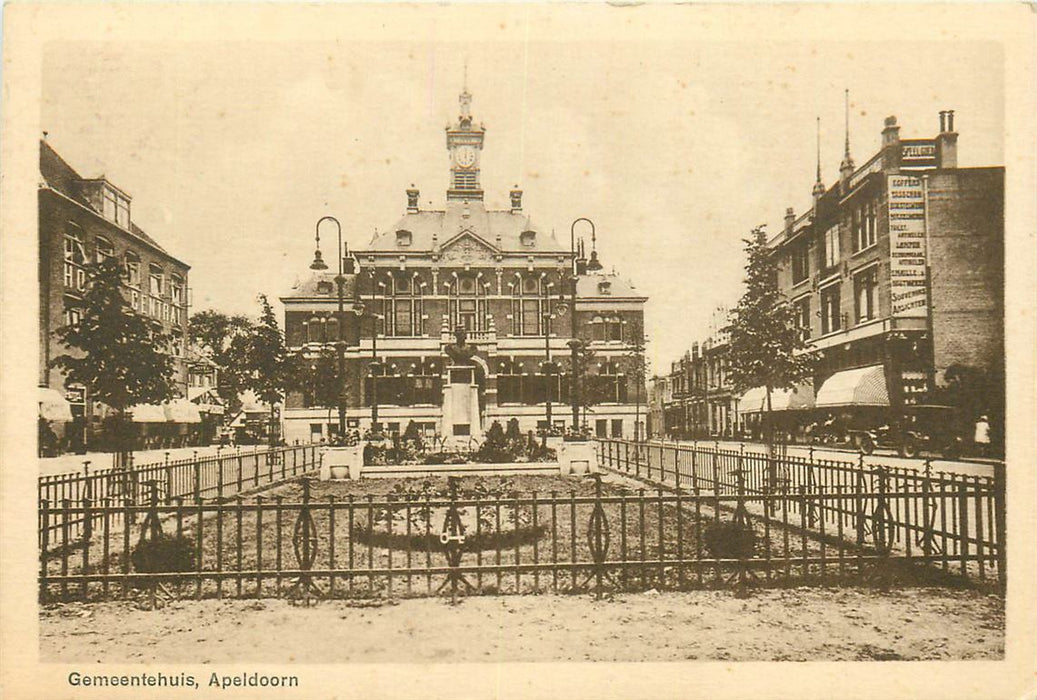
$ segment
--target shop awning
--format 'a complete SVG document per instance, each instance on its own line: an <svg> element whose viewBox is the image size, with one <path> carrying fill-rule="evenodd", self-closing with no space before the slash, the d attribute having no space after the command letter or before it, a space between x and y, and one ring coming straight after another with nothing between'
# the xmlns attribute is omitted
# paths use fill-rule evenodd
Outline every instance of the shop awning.
<svg viewBox="0 0 1037 700"><path fill-rule="evenodd" d="M168 420L178 423L201 423L201 418L198 406L183 398L179 398L171 401L163 406Z"/></svg>
<svg viewBox="0 0 1037 700"><path fill-rule="evenodd" d="M129 409L133 422L140 423L165 423L167 419L166 413L162 405L143 404L133 406Z"/></svg>
<svg viewBox="0 0 1037 700"><path fill-rule="evenodd" d="M889 406L889 400L884 369L882 365L871 366L837 372L824 382L817 393L816 407L863 406Z"/></svg>
<svg viewBox="0 0 1037 700"><path fill-rule="evenodd" d="M773 390L771 396L771 405L773 411L796 410L805 410L813 408L815 404L815 397L812 382L808 382L803 385L796 386L791 389L781 389Z"/></svg>
<svg viewBox="0 0 1037 700"><path fill-rule="evenodd" d="M795 387L789 390L781 389L771 389L771 411L800 410L813 408L815 399L812 384L808 382L804 385ZM766 411L767 407L766 387L755 387L745 392L739 399L738 410L742 413L756 413Z"/></svg>
<svg viewBox="0 0 1037 700"><path fill-rule="evenodd" d="M766 391L765 387L755 387L746 391L738 400L738 411L742 413L751 413L760 412L764 410L766 398Z"/></svg>
<svg viewBox="0 0 1037 700"><path fill-rule="evenodd" d="M59 391L45 387L38 387L39 416L49 421L72 421L73 419L69 402L65 398Z"/></svg>

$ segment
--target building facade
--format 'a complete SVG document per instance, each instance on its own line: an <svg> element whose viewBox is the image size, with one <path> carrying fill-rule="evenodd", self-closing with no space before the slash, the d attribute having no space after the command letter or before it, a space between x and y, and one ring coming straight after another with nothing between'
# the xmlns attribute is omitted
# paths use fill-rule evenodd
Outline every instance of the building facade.
<svg viewBox="0 0 1037 700"><path fill-rule="evenodd" d="M867 426L917 412L923 407L948 403L949 390L964 375L983 377L984 388L965 414L988 414L992 425L1004 426L1004 277L1003 167L958 168L957 161L958 135L954 128L954 111L940 112L940 128L935 137L903 139L895 117L886 118L879 150L860 167L853 165L848 138L838 181L827 187L822 183L819 164L811 208L799 215L788 208L783 229L768 242L779 263L779 289L795 306L802 331L819 357L817 373L796 398L784 392L779 402L791 417L809 415L808 409L842 415L848 423ZM745 412L760 411L756 394L739 408ZM962 434L979 415L958 415ZM791 430L803 421L791 420Z"/></svg>
<svg viewBox="0 0 1037 700"><path fill-rule="evenodd" d="M131 197L104 177L82 178L45 140L40 142L40 185L38 191L39 259L39 353L38 382L41 389L41 405L61 419L53 421L53 428L67 439L70 447L79 448L96 426L87 424L87 415L97 421L105 409L95 403L84 386L67 386L61 370L49 366L55 356L72 352L59 341L54 331L74 321L76 312L68 302L81 297L87 286L87 266L112 258L122 261L125 271L125 295L130 306L153 324L155 330L172 337L169 351L174 360L174 377L180 397L187 397L188 381L185 358L188 311L188 265L171 255L131 220ZM179 404L174 407L175 416L157 406L163 423L198 422L197 412ZM149 411L139 411L140 422L151 422Z"/></svg>
<svg viewBox="0 0 1037 700"><path fill-rule="evenodd" d="M495 209L484 204L480 165L486 130L471 117L471 95L465 90L460 96L460 115L445 131L450 180L443 209L421 209L417 188L406 190L406 211L388 231L376 235L367 245L348 252L342 263L346 313L338 314L337 259L328 270L318 250L308 276L282 298L288 347L311 358L334 355L340 337L345 353L348 429L366 430L376 424L391 432L404 432L412 421L422 432L460 438L479 437L495 420L504 425L514 417L523 432L545 428L570 429L571 339L582 340L579 407L580 423L599 435L628 436L643 432L649 405L644 381L636 381L634 356L643 348L643 306L647 299L619 275L605 273L593 248L588 259L583 246L557 240L553 233L534 224L524 208L522 191L516 187L508 193L509 208ZM313 359L314 382L289 393L284 413L286 440L327 438L337 429L336 392L322 391L317 360Z"/></svg>

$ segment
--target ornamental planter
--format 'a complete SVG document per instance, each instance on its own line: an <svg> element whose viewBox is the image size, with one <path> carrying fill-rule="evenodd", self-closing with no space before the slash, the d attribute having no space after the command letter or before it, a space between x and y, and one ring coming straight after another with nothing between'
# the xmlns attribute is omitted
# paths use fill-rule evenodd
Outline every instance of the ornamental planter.
<svg viewBox="0 0 1037 700"><path fill-rule="evenodd" d="M356 445L337 447L325 447L321 449L320 480L350 479L360 480L363 463L363 455L365 443L362 442Z"/></svg>
<svg viewBox="0 0 1037 700"><path fill-rule="evenodd" d="M596 473L598 468L593 441L562 441L557 448L559 471L561 475Z"/></svg>

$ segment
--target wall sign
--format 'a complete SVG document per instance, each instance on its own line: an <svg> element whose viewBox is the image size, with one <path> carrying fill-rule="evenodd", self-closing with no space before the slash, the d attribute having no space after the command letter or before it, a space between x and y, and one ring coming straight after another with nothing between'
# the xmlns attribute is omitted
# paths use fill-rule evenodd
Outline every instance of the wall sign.
<svg viewBox="0 0 1037 700"><path fill-rule="evenodd" d="M893 175L888 178L888 190L891 296L892 317L897 318L926 318L928 311L926 295L925 202L920 178L900 175Z"/></svg>

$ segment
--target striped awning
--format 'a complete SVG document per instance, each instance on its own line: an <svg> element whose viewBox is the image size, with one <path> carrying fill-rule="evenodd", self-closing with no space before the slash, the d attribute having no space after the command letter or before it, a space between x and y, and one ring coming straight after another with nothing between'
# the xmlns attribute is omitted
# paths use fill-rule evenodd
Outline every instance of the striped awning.
<svg viewBox="0 0 1037 700"><path fill-rule="evenodd" d="M803 385L788 389L771 389L771 410L775 411L796 410L803 410L813 408L815 399L812 383L808 382ZM752 413L763 412L767 410L767 396L765 387L755 387L745 392L739 399L738 410L742 413Z"/></svg>
<svg viewBox="0 0 1037 700"><path fill-rule="evenodd" d="M865 367L837 372L824 382L817 393L816 407L863 406L890 406L884 369L882 365L874 365Z"/></svg>
<svg viewBox="0 0 1037 700"><path fill-rule="evenodd" d="M49 421L73 421L70 404L62 394L57 390L45 387L38 387L39 416Z"/></svg>

